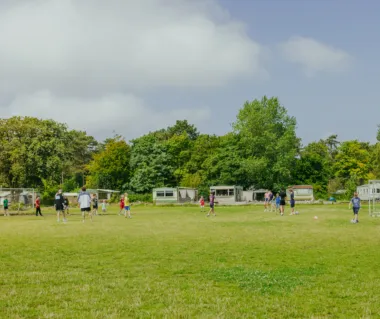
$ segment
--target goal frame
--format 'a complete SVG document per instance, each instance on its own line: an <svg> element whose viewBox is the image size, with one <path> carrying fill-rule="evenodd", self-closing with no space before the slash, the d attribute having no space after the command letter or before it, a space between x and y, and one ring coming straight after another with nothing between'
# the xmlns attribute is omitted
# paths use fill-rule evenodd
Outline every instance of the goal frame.
<svg viewBox="0 0 380 319"><path fill-rule="evenodd" d="M11 194L5 197L9 198L9 197L14 199L14 197L18 195L19 196L24 193L27 193L32 195L31 198L31 203L27 207L34 209L35 207L36 194L37 195L35 188L6 188L0 187L0 193L5 193L10 192ZM20 200L17 201L18 205L18 211L20 211L21 204ZM2 206L2 204L3 200L0 199L1 201L0 206Z"/></svg>
<svg viewBox="0 0 380 319"><path fill-rule="evenodd" d="M380 217L380 193L378 192L379 188L378 185L380 185L380 180L369 180L368 185L368 196L369 212L369 216L374 217Z"/></svg>

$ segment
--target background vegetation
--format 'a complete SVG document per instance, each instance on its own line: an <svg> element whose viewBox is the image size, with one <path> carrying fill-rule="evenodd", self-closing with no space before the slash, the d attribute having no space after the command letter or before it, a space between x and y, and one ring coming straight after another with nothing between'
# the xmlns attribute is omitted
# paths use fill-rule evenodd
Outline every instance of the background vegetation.
<svg viewBox="0 0 380 319"><path fill-rule="evenodd" d="M227 184L241 185L246 189L270 188L274 190L293 184L310 184L314 186L317 198L325 198L343 188L348 192L344 197L351 196L357 185L364 183L369 179L380 178L380 129L377 135L377 143L373 144L356 140L340 141L336 135L303 146L296 132L296 117L291 117L276 97L270 98L264 97L260 100L247 101L239 111L230 133L222 136L202 134L192 125L185 120L178 120L173 126L146 134L130 141L118 135L101 142L81 131L69 130L66 125L50 120L44 120L28 117L15 117L7 119L0 119L0 187L34 187L40 191L44 199L51 199L58 187L62 187L66 191L75 191L85 183L88 187L114 189L130 192L136 198L149 198L152 188L164 186L179 186L196 187L206 196L210 185Z"/></svg>

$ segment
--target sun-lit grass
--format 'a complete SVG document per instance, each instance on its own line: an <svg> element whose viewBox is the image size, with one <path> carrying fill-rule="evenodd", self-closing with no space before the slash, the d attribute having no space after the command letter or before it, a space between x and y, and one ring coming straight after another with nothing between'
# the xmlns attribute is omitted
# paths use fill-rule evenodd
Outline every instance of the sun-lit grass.
<svg viewBox="0 0 380 319"><path fill-rule="evenodd" d="M327 206L299 206L299 216L282 216L263 212L262 207L217 207L218 217L208 218L195 207L134 207L132 220L117 216L116 207L105 216L97 216L93 223L83 223L77 210L67 224L58 224L53 213L45 211L45 217L25 216L0 217L0 318L378 318L380 313L380 219L370 218L364 208L361 213L360 224L354 225L349 222L352 216L346 206ZM315 214L319 220L312 219Z"/></svg>

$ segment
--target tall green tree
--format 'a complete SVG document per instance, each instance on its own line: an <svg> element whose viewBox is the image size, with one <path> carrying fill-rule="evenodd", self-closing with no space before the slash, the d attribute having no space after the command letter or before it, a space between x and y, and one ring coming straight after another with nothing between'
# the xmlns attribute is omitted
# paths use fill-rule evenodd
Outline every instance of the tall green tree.
<svg viewBox="0 0 380 319"><path fill-rule="evenodd" d="M114 189L118 190L122 189L125 184L129 182L130 178L130 169L131 147L127 144L125 140L120 137L116 137L112 139L108 139L104 146L102 151L94 155L92 160L86 167L89 173L87 184L92 187L107 189Z"/></svg>
<svg viewBox="0 0 380 319"><path fill-rule="evenodd" d="M243 150L245 164L243 164L251 174L248 176L250 184L256 187L275 188L286 186L293 180L293 172L296 164L296 157L299 153L300 145L300 140L296 134L296 119L288 114L286 109L280 103L277 97L268 98L264 96L261 100L247 101L237 115L237 119L233 126L234 130L240 137L239 149Z"/></svg>

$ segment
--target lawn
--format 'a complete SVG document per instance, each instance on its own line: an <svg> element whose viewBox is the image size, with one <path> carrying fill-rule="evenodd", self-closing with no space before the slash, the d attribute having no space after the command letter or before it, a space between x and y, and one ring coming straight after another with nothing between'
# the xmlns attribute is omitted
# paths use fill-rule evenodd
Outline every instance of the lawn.
<svg viewBox="0 0 380 319"><path fill-rule="evenodd" d="M346 205L322 206L301 206L299 216L280 216L273 213L264 213L262 207L217 207L218 216L208 218L195 207L133 207L133 219L126 219L117 215L116 207L105 216L97 216L93 222L82 223L79 212L75 211L66 224L57 223L53 212L45 212L45 217L23 216L0 217L0 318L279 318L380 318L380 219L370 218L365 208L361 213L360 224L350 224L351 214Z"/></svg>

